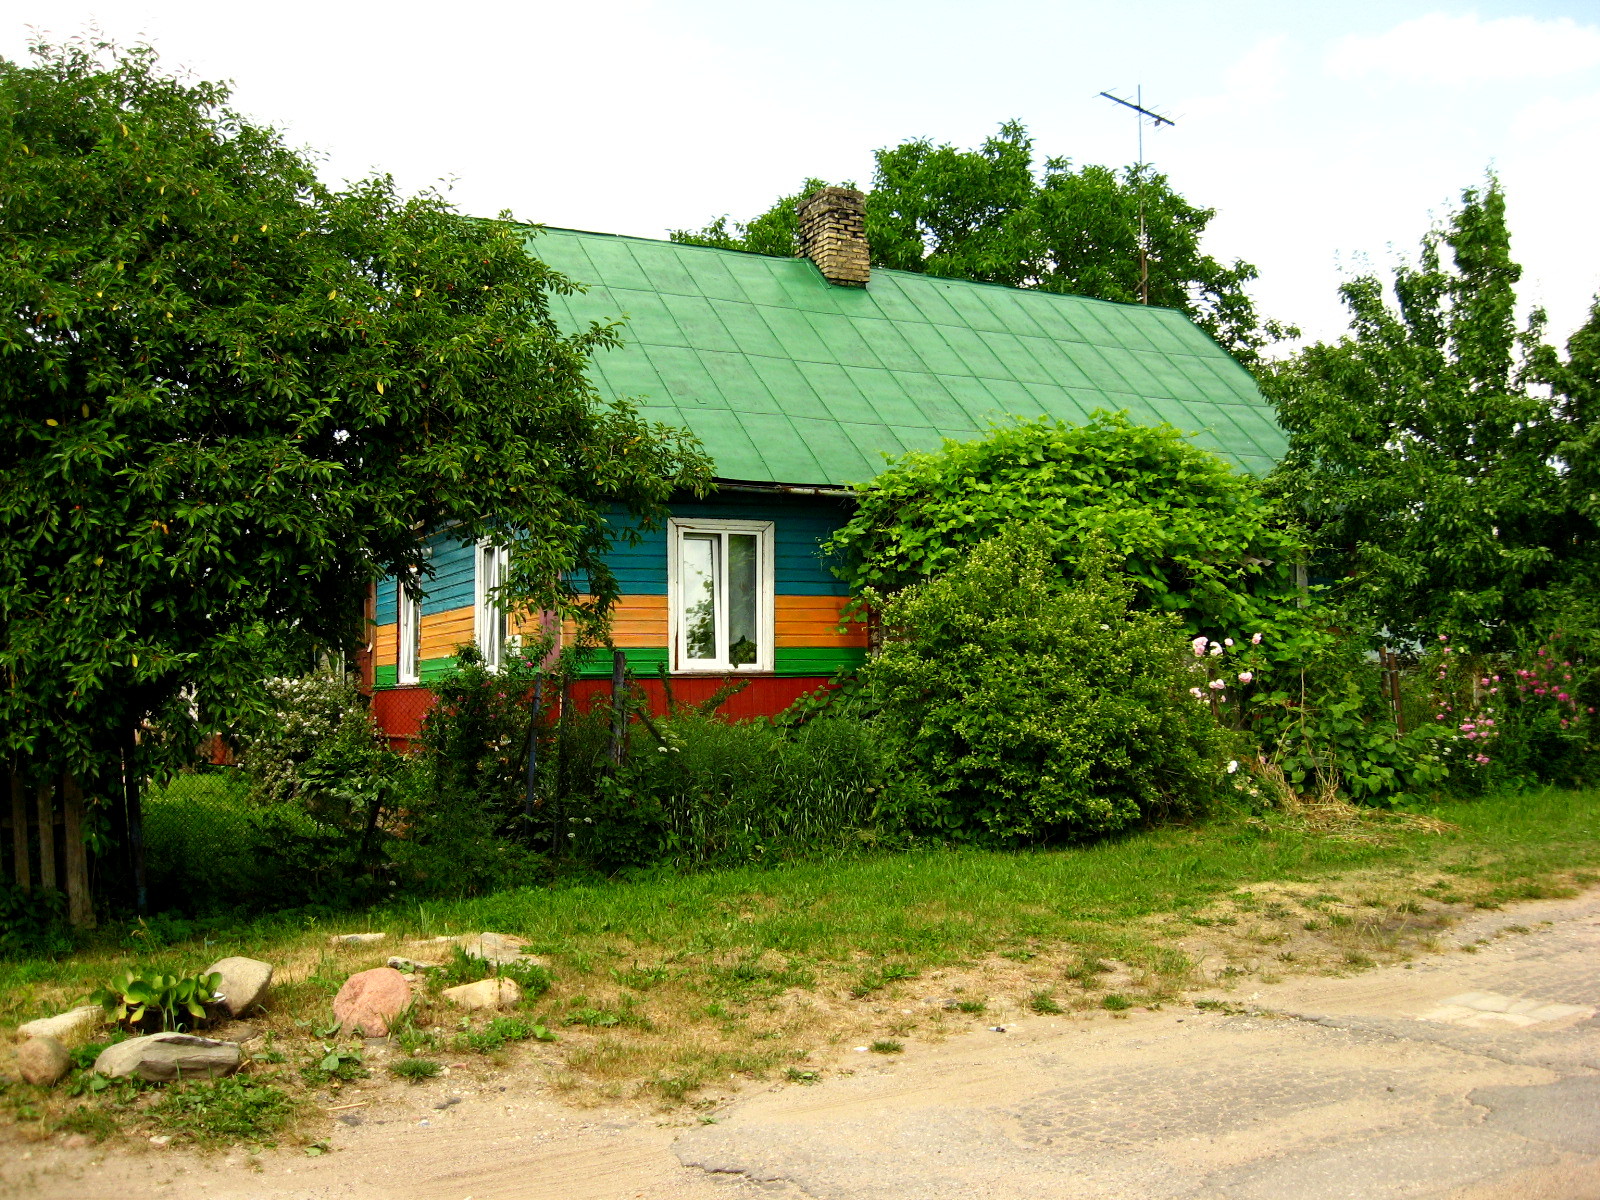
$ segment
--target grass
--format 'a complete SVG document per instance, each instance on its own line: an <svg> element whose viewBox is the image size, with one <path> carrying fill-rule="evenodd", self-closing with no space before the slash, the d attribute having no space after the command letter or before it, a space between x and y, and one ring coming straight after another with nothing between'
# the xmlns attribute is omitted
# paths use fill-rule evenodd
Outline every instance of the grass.
<svg viewBox="0 0 1600 1200"><path fill-rule="evenodd" d="M493 930L525 937L539 959L504 969L525 987L522 1012L469 1018L438 999L433 980L393 1036L394 1053L473 1051L483 1071L519 1061L572 1099L711 1103L735 1078L813 1079L840 1048L877 1041L937 1040L982 1022L1039 1012L1114 1014L1198 987L1227 990L1284 970L1347 972L1427 948L1457 916L1594 882L1600 862L1600 793L1543 791L1438 806L1417 814L1369 813L1331 829L1298 817L1232 818L1143 832L1093 845L1033 852L945 850L514 891L456 902L412 902L345 917L270 918L196 932L168 921L107 929L71 957L0 962L0 1027L65 1008L129 965L193 972L224 953L264 958L279 967L270 1012L257 1020L290 1066L273 1074L269 1059L250 1068L293 1099L365 1069L346 1060L328 1068L329 1000L350 972L380 964L410 937ZM103 1124L65 1096L17 1087L0 1099L0 1121L103 1137ZM390 938L371 947L328 947L329 933L386 929ZM95 1111L149 1113L150 1099L113 1100L87 1097ZM439 976L473 973L472 962Z"/></svg>

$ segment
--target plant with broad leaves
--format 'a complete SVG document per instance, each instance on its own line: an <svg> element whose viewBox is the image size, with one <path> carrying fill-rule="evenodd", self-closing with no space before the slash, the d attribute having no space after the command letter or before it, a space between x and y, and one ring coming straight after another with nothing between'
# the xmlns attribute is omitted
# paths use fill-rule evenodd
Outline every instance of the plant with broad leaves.
<svg viewBox="0 0 1600 1200"><path fill-rule="evenodd" d="M90 995L91 1001L99 1004L120 1024L136 1028L158 1020L161 1031L181 1029L186 1022L202 1022L208 1017L207 1007L223 999L216 989L222 978L221 973L182 975L165 974L145 969L130 969L118 980L111 981Z"/></svg>

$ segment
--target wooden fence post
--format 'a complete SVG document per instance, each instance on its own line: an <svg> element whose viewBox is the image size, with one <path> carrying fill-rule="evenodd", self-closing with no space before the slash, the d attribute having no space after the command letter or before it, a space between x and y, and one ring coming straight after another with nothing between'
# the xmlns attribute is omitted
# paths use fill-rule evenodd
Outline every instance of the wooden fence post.
<svg viewBox="0 0 1600 1200"><path fill-rule="evenodd" d="M612 714L610 757L614 765L620 766L624 758L627 726L625 680L626 656L622 650L614 650L611 686Z"/></svg>
<svg viewBox="0 0 1600 1200"><path fill-rule="evenodd" d="M54 840L54 785L47 783L39 786L36 793L36 812L40 853L40 887L45 890L57 890L57 880Z"/></svg>
<svg viewBox="0 0 1600 1200"><path fill-rule="evenodd" d="M13 769L10 778L11 817L14 854L14 882L22 892L31 892L30 848L28 832L28 820L24 786L21 775Z"/></svg>
<svg viewBox="0 0 1600 1200"><path fill-rule="evenodd" d="M84 816L84 799L82 790L75 775L65 775L62 781L64 819L63 832L66 886L69 922L74 928L91 928L94 924L94 915L88 880L87 849L83 834Z"/></svg>

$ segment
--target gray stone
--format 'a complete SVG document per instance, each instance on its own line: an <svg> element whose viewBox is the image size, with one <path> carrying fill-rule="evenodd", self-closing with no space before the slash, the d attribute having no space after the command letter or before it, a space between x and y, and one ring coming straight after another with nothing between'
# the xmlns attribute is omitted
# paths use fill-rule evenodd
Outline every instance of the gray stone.
<svg viewBox="0 0 1600 1200"><path fill-rule="evenodd" d="M54 1037L43 1036L28 1039L19 1049L17 1057L20 1076L24 1082L38 1086L52 1087L69 1071L71 1061L70 1052L64 1044Z"/></svg>
<svg viewBox="0 0 1600 1200"><path fill-rule="evenodd" d="M96 1059L94 1071L109 1078L135 1076L150 1082L168 1082L178 1079L209 1079L232 1074L241 1064L241 1051L238 1044L179 1033L167 1032L131 1039L107 1047Z"/></svg>
<svg viewBox="0 0 1600 1200"><path fill-rule="evenodd" d="M206 974L217 973L223 976L216 989L222 998L222 1004L230 1016L239 1017L265 1000L273 975L273 967L265 962L243 957L228 957L218 961L207 968Z"/></svg>
<svg viewBox="0 0 1600 1200"><path fill-rule="evenodd" d="M105 1023L106 1015L104 1009L97 1005L79 1006L63 1014L27 1022L18 1028L18 1035L23 1038L51 1037L66 1042L85 1039Z"/></svg>
<svg viewBox="0 0 1600 1200"><path fill-rule="evenodd" d="M401 973L388 966L356 973L348 978L333 1001L333 1013L346 1032L371 1037L386 1036L392 1021L407 1009L411 1001L411 987Z"/></svg>
<svg viewBox="0 0 1600 1200"><path fill-rule="evenodd" d="M366 932L331 936L329 940L331 945L360 946L372 944L383 941L387 936L386 932Z"/></svg>
<svg viewBox="0 0 1600 1200"><path fill-rule="evenodd" d="M441 993L443 997L459 1007L476 1010L485 1009L495 1009L513 1006L521 1001L521 989L513 980L502 978L490 978L479 981L446 989Z"/></svg>
<svg viewBox="0 0 1600 1200"><path fill-rule="evenodd" d="M502 965L514 962L529 962L544 966L543 960L522 953L527 944L526 940L515 936L491 932L481 933L439 937L412 944L417 948L424 948L435 953L441 948L456 946L468 955L496 965Z"/></svg>

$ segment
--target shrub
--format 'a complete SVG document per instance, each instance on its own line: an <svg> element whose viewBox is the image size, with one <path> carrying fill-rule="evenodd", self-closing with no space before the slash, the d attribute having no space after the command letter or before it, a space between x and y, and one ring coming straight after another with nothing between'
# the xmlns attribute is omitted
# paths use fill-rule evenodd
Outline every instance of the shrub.
<svg viewBox="0 0 1600 1200"><path fill-rule="evenodd" d="M1294 596L1292 571L1301 539L1263 495L1257 482L1191 442L1172 426L1136 426L1123 414L1096 411L1083 426L1071 427L1049 417L994 428L982 439L946 442L940 452L905 454L859 491L856 512L829 542L838 557L837 572L856 590L889 593L952 569L975 545L1024 524L1037 525L1041 542L1064 574L1074 576L1109 547L1132 586L1131 606L1180 613L1192 631L1252 623L1260 611Z"/></svg>
<svg viewBox="0 0 1600 1200"><path fill-rule="evenodd" d="M1154 816L1201 811L1218 793L1224 773L1226 735L1186 691L1193 684L1192 660L1173 616L1131 610L1128 585L1102 573L1069 584L1051 559L1049 532L1030 525L981 544L946 574L908 588L888 600L867 593L881 607L885 636L883 650L862 669L864 703L876 709L898 752L920 776L925 790L908 819L954 838L1008 845L1111 832Z"/></svg>

